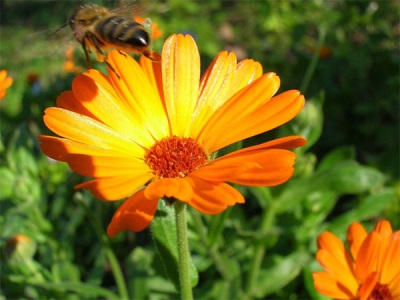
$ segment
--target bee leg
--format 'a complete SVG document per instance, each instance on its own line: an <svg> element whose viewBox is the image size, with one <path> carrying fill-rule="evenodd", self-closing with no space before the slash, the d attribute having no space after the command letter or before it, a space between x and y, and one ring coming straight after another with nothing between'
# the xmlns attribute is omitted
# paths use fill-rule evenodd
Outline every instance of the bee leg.
<svg viewBox="0 0 400 300"><path fill-rule="evenodd" d="M84 38L82 42L82 47L85 53L86 61L87 65L87 69L91 69L91 65L89 56L89 52L86 45L85 40Z"/></svg>
<svg viewBox="0 0 400 300"><path fill-rule="evenodd" d="M102 51L99 45L98 39L93 35L89 33L87 33L86 36L89 41L94 45L96 52L98 60L102 62L105 62L108 67L116 74L119 79L120 77L113 67L108 61L106 57Z"/></svg>
<svg viewBox="0 0 400 300"><path fill-rule="evenodd" d="M120 54L125 56L126 58L127 54L126 53L120 50L117 50Z"/></svg>

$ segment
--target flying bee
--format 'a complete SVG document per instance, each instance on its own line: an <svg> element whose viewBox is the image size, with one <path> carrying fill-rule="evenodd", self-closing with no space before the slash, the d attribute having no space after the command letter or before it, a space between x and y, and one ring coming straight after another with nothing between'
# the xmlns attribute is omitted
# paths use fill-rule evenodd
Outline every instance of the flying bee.
<svg viewBox="0 0 400 300"><path fill-rule="evenodd" d="M69 21L69 24L77 41L81 44L85 54L88 70L90 66L89 52L91 47L96 52L98 61L104 62L115 72L113 68L108 62L102 50L108 48L113 48L135 53L141 53L153 61L160 61L161 58L159 54L151 49L151 40L150 35L144 26L131 18L121 16L109 9L95 5L84 5L75 10Z"/></svg>

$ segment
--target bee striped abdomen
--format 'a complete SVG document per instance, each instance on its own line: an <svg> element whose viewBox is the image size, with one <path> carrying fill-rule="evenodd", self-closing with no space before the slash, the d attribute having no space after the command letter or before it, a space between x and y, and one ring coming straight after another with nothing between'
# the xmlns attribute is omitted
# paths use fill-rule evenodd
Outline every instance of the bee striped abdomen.
<svg viewBox="0 0 400 300"><path fill-rule="evenodd" d="M96 29L101 38L106 42L112 44L125 46L130 45L134 47L141 47L149 45L149 38L148 34L144 29L142 25L138 23L133 20L123 17L119 16L112 16L103 20L97 24Z"/></svg>

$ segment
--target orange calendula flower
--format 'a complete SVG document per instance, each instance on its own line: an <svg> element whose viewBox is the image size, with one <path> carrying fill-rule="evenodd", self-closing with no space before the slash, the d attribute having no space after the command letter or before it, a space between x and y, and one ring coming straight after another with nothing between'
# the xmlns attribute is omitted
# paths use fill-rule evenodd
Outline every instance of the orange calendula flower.
<svg viewBox="0 0 400 300"><path fill-rule="evenodd" d="M303 137L290 136L243 149L215 159L214 153L223 147L274 128L288 121L298 114L304 104L304 98L298 91L292 90L273 97L280 85L279 77L273 73L263 74L259 63L249 59L237 63L234 53L220 52L200 79L200 54L193 39L188 35L172 35L164 44L161 63L154 62L142 56L139 63L121 51L111 51L107 58L115 72L109 70L109 77L91 68L73 81L72 90L62 93L57 100L57 106L45 110L44 121L48 128L62 137L40 136L42 151L51 158L68 163L76 173L95 178L76 187L90 190L97 197L107 200L116 200L129 197L116 212L107 230L108 235L112 237L122 230L140 231L146 228L154 217L158 200L165 197L185 202L204 214L216 214L235 204L244 202L243 196L226 182L252 186L273 186L285 182L293 175L295 154L287 149L299 147L307 143Z"/></svg>
<svg viewBox="0 0 400 300"><path fill-rule="evenodd" d="M2 100L6 95L6 90L12 85L13 81L14 80L10 77L7 77L7 71L5 70L0 70L0 100Z"/></svg>
<svg viewBox="0 0 400 300"><path fill-rule="evenodd" d="M329 297L337 299L348 299L389 300L400 299L400 230L393 232L390 222L384 220L377 223L373 230L368 234L360 223L354 223L350 225L347 234L347 239L349 248L348 252L343 242L330 232L325 232L320 235L318 239L318 250L316 258L327 272L313 272L314 284L317 291Z"/></svg>

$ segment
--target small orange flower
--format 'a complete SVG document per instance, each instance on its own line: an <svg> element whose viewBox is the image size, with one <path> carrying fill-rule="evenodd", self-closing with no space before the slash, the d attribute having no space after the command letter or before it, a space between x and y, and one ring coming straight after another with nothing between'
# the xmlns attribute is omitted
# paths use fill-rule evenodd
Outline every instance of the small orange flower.
<svg viewBox="0 0 400 300"><path fill-rule="evenodd" d="M292 176L295 154L287 149L299 147L305 144L304 137L290 136L243 149L215 159L215 152L223 147L274 128L293 119L304 105L304 98L298 91L292 90L273 97L280 85L279 77L273 73L263 74L259 63L249 59L237 63L234 53L221 52L200 79L200 57L196 44L190 36L172 35L164 44L161 63L156 63L142 56L139 63L120 51L111 51L107 58L114 70L109 69L109 77L91 68L73 81L72 90L62 93L57 100L57 107L45 109L44 121L48 128L62 137L40 136L42 151L51 158L68 163L76 173L95 178L76 187L90 190L97 197L107 200L116 200L129 197L116 212L107 230L108 235L112 237L122 230L140 231L147 227L154 216L159 199L166 197L185 202L201 212L208 214L216 214L235 204L244 202L243 196L226 182L252 186L273 186L285 182Z"/></svg>
<svg viewBox="0 0 400 300"><path fill-rule="evenodd" d="M78 74L82 72L83 68L82 66L76 65L75 66L74 54L75 46L71 46L67 47L65 55L66 60L63 65L64 72L65 71L69 73Z"/></svg>
<svg viewBox="0 0 400 300"><path fill-rule="evenodd" d="M7 71L5 70L0 70L0 100L2 100L6 95L6 90L12 85L13 81L14 80L10 77L7 77Z"/></svg>
<svg viewBox="0 0 400 300"><path fill-rule="evenodd" d="M317 291L329 297L337 299L348 299L389 300L400 299L400 230L393 232L390 222L384 220L377 223L373 230L368 235L360 223L354 223L350 225L347 234L347 239L349 247L349 251L347 251L345 246L336 236L329 232L325 232L320 235L318 239L318 251L316 257L319 263L327 272L317 272L313 273L314 285Z"/></svg>

